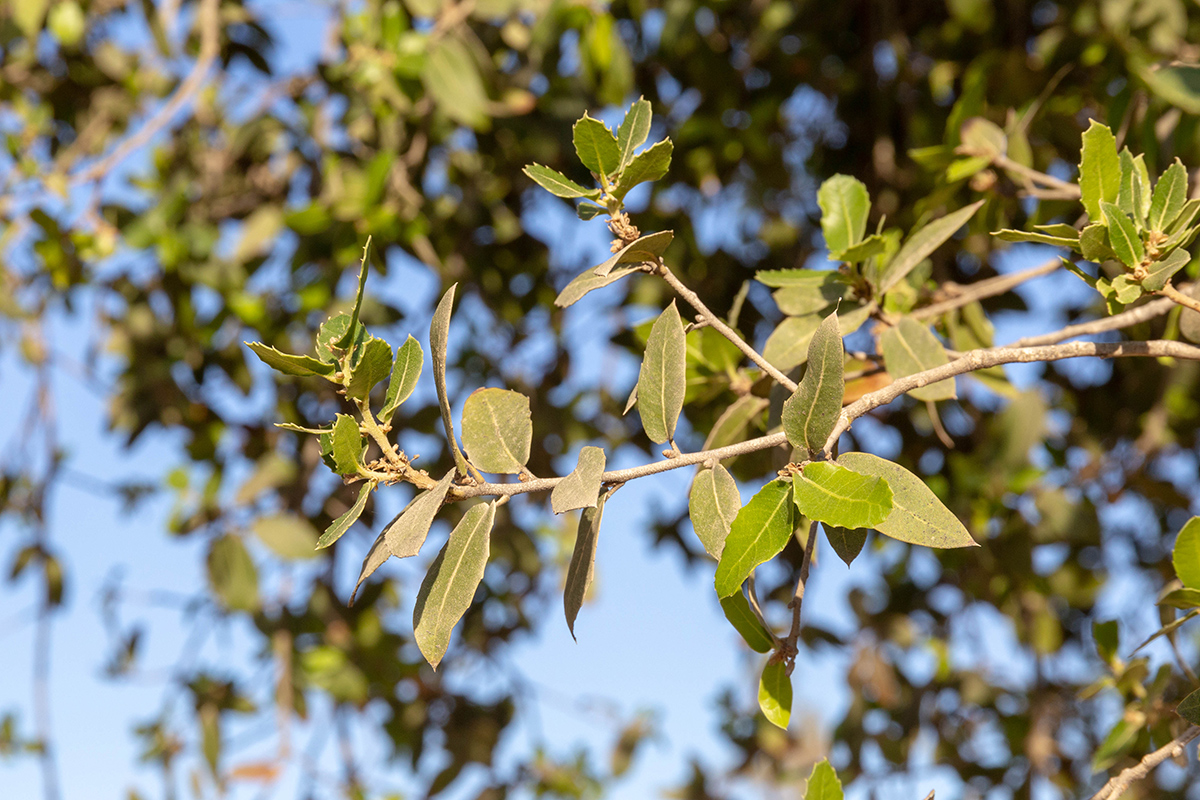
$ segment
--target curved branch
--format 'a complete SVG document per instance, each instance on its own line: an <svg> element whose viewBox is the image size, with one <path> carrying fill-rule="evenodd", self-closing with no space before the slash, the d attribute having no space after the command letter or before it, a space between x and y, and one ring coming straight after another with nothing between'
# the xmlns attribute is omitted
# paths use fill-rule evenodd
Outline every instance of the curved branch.
<svg viewBox="0 0 1200 800"><path fill-rule="evenodd" d="M1126 328L1168 313L1176 304L1168 298L1154 301L1111 316L1088 322L1071 325L1052 333L1022 338L1011 343L1006 347L1026 347L1056 343L1072 338Z"/></svg>
<svg viewBox="0 0 1200 800"><path fill-rule="evenodd" d="M1200 726L1192 725L1182 734L1161 748L1147 755L1137 764L1124 770L1106 783L1102 789L1093 796L1091 800L1112 800L1121 796L1131 783L1144 778L1156 767L1164 761L1183 753L1186 745L1200 735Z"/></svg>
<svg viewBox="0 0 1200 800"><path fill-rule="evenodd" d="M1163 295L1178 304L1194 311L1200 312L1200 301L1178 290L1168 281L1164 287L1158 293Z"/></svg>

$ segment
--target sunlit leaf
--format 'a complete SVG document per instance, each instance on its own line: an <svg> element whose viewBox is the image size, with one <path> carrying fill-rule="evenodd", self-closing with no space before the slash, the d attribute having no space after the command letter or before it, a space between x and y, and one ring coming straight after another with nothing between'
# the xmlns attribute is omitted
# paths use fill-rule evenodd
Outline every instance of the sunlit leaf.
<svg viewBox="0 0 1200 800"><path fill-rule="evenodd" d="M822 212L821 227L831 259L840 260L846 250L863 240L870 208L870 198L865 184L850 176L838 174L826 179L820 187L817 196L818 204Z"/></svg>
<svg viewBox="0 0 1200 800"><path fill-rule="evenodd" d="M488 128L489 118L487 111L488 97L479 68L466 44L455 35L446 35L434 39L421 76L427 90L432 98L436 100L438 109L451 119L477 130Z"/></svg>
<svg viewBox="0 0 1200 800"><path fill-rule="evenodd" d="M715 573L714 583L718 598L726 597L737 591L754 568L776 556L787 543L793 532L793 507L791 482L774 479L765 485L737 514L732 524Z"/></svg>
<svg viewBox="0 0 1200 800"><path fill-rule="evenodd" d="M743 591L737 591L728 597L720 599L720 604L725 617L738 632L749 647L753 650L760 653L768 653L774 646L774 640L770 633L754 613Z"/></svg>
<svg viewBox="0 0 1200 800"><path fill-rule="evenodd" d="M799 317L786 317L769 336L762 350L762 355L769 363L782 371L787 372L806 361L809 345L822 320L818 313Z"/></svg>
<svg viewBox="0 0 1200 800"><path fill-rule="evenodd" d="M314 375L327 376L333 374L336 369L334 364L323 362L311 357L286 353L258 342L247 342L246 345L266 364L276 370L285 374L296 376L310 376Z"/></svg>
<svg viewBox="0 0 1200 800"><path fill-rule="evenodd" d="M468 466L456 439L446 385L446 362L449 327L454 297L457 284L452 284L439 302L432 319L430 331L430 343L435 387L444 428L454 459L456 467L460 474L468 474Z"/></svg>
<svg viewBox="0 0 1200 800"><path fill-rule="evenodd" d="M1101 202L1116 203L1120 189L1121 173L1115 138L1107 126L1091 120L1088 130L1082 135L1081 161L1079 167L1079 183L1082 202L1090 220L1095 223L1103 220Z"/></svg>
<svg viewBox="0 0 1200 800"><path fill-rule="evenodd" d="M625 276L640 270L633 267L614 269L606 275L600 276L595 274L595 268L589 268L580 274L562 289L555 300L555 305L561 308L569 307L589 292L610 285Z"/></svg>
<svg viewBox="0 0 1200 800"><path fill-rule="evenodd" d="M673 152L673 144L671 140L665 139L648 148L638 155L624 168L617 185L612 192L613 196L621 200L635 187L641 183L657 181L663 178L669 170Z"/></svg>
<svg viewBox="0 0 1200 800"><path fill-rule="evenodd" d="M619 171L621 164L621 153L615 136L603 123L585 114L573 126L573 140L576 152L582 163L593 173L611 178Z"/></svg>
<svg viewBox="0 0 1200 800"><path fill-rule="evenodd" d="M1200 517L1192 517L1182 528L1176 538L1172 553L1172 560L1177 576L1186 588L1200 590Z"/></svg>
<svg viewBox="0 0 1200 800"><path fill-rule="evenodd" d="M653 323L646 346L644 358L639 372L637 404L644 431L653 443L664 443L673 439L679 415L682 409L686 386L686 344L682 321L674 300Z"/></svg>
<svg viewBox="0 0 1200 800"><path fill-rule="evenodd" d="M373 387L389 375L392 369L393 355L390 345L382 339L369 337L363 346L361 358L351 372L349 381L346 387L346 397L358 399L367 399Z"/></svg>
<svg viewBox="0 0 1200 800"><path fill-rule="evenodd" d="M1114 252L1121 261L1128 266L1132 267L1141 263L1145 256L1144 246L1132 220L1115 205L1107 202L1101 202L1103 217L1108 230L1110 244Z"/></svg>
<svg viewBox="0 0 1200 800"><path fill-rule="evenodd" d="M829 761L825 759L814 766L807 783L805 791L804 800L843 800L844 795L842 785Z"/></svg>
<svg viewBox="0 0 1200 800"><path fill-rule="evenodd" d="M689 515L694 529L706 551L716 559L720 559L731 525L741 508L740 494L733 478L723 466L716 464L713 468L701 470L695 477L689 495Z"/></svg>
<svg viewBox="0 0 1200 800"><path fill-rule="evenodd" d="M910 317L902 317L895 326L885 329L879 340L879 346L888 372L895 380L929 370L948 363L949 359L943 346L927 327ZM920 401L934 401L956 398L955 382L953 378L911 390L907 393Z"/></svg>
<svg viewBox="0 0 1200 800"><path fill-rule="evenodd" d="M1154 292L1160 291L1171 278L1191 261L1191 255L1186 250L1178 249L1173 251L1163 259L1152 262L1146 267L1147 275L1140 282L1141 287L1147 291Z"/></svg>
<svg viewBox="0 0 1200 800"><path fill-rule="evenodd" d="M986 201L981 200L931 222L911 234L898 252L882 271L877 290L881 296L902 280L922 261L929 256L968 222L975 213Z"/></svg>
<svg viewBox="0 0 1200 800"><path fill-rule="evenodd" d="M606 462L606 452L600 447L586 446L581 449L576 467L553 488L551 495L551 506L554 513L559 514L582 508L593 507L596 503Z"/></svg>
<svg viewBox="0 0 1200 800"><path fill-rule="evenodd" d="M619 169L623 169L633 160L635 150L645 142L649 134L652 120L652 111L651 104L642 97L633 103L618 129L616 136L619 150Z"/></svg>
<svg viewBox="0 0 1200 800"><path fill-rule="evenodd" d="M472 462L482 471L500 474L518 474L529 459L533 430L529 399L518 392L496 388L484 388L475 391L467 399L464 405L462 421L464 449L470 454Z"/></svg>
<svg viewBox="0 0 1200 800"><path fill-rule="evenodd" d="M786 729L789 723L792 700L792 686L783 661L769 661L761 674L758 696L759 706L767 720L782 729Z"/></svg>
<svg viewBox="0 0 1200 800"><path fill-rule="evenodd" d="M640 264L645 262L656 263L673 239L673 231L668 230L657 232L643 236L623 247L604 262L593 269L593 273L598 276L607 276L620 264Z"/></svg>
<svg viewBox="0 0 1200 800"><path fill-rule="evenodd" d="M874 475L864 475L830 462L819 461L809 463L793 475L793 497L799 512L809 519L844 528L872 528L884 521L892 510L892 492L886 480Z"/></svg>
<svg viewBox="0 0 1200 800"><path fill-rule="evenodd" d="M380 411L380 419L385 423L390 423L395 410L411 395L417 384L423 368L423 352L419 343L415 338L409 335L404 343L397 349L383 406Z"/></svg>
<svg viewBox="0 0 1200 800"><path fill-rule="evenodd" d="M540 164L534 163L524 167L523 172L540 186L558 197L569 199L585 197L594 199L600 197L602 191L598 189L588 189L576 183L555 170Z"/></svg>
<svg viewBox="0 0 1200 800"><path fill-rule="evenodd" d="M317 541L317 533L308 519L292 512L283 512L259 518L252 524L256 538L282 559L295 560L311 559L316 557L315 545Z"/></svg>
<svg viewBox="0 0 1200 800"><path fill-rule="evenodd" d="M782 412L782 423L789 442L795 447L813 454L822 450L834 428L841 412L844 389L844 352L837 312L833 312L823 321L811 339L807 355L807 368L803 378L795 391L784 404Z"/></svg>
<svg viewBox="0 0 1200 800"><path fill-rule="evenodd" d="M368 272L368 251L370 244L369 238L363 250L357 284L355 300L346 330L341 337L333 342L333 346L339 349L345 350L357 345L355 341L355 332L359 325L360 313L365 293L365 288Z"/></svg>
<svg viewBox="0 0 1200 800"><path fill-rule="evenodd" d="M1172 164L1164 172L1155 186L1151 199L1150 208L1147 218L1147 226L1150 230L1162 232L1178 218L1187 200L1188 188L1187 171L1177 157Z"/></svg>
<svg viewBox="0 0 1200 800"><path fill-rule="evenodd" d="M332 433L332 448L331 455L339 475L355 475L362 464L363 439L358 423L353 417L343 414L337 414Z"/></svg>

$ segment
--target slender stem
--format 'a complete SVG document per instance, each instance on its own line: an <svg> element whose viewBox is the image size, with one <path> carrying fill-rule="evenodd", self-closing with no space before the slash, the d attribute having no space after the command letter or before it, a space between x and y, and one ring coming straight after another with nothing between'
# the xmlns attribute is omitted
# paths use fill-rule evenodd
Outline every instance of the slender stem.
<svg viewBox="0 0 1200 800"><path fill-rule="evenodd" d="M1067 198L1080 198L1081 194L1079 186L1031 168L1012 160L1006 155L1001 153L992 157L993 164L1002 169L1019 175L1032 183L1054 190Z"/></svg>
<svg viewBox="0 0 1200 800"><path fill-rule="evenodd" d="M1173 302L1186 307L1194 311L1200 312L1200 301L1190 296L1179 291L1168 281L1164 287L1158 293L1163 295L1172 300Z"/></svg>
<svg viewBox="0 0 1200 800"><path fill-rule="evenodd" d="M1055 332L1031 337L1025 337L1010 343L1007 347L1029 347L1056 343L1072 338L1126 328L1165 314L1175 307L1176 303L1168 298L1150 302L1132 309L1107 317L1092 321L1068 326ZM1190 285L1183 288L1189 289Z"/></svg>
<svg viewBox="0 0 1200 800"><path fill-rule="evenodd" d="M913 311L911 315L917 319L925 319L937 316L943 313L969 304L977 300L1002 294L1027 281L1057 271L1061 266L1061 260L1056 258L1029 269L1008 275L1000 275L963 287L955 286L959 293L950 298Z"/></svg>
<svg viewBox="0 0 1200 800"><path fill-rule="evenodd" d="M1183 754L1186 745L1200 735L1200 726L1192 725L1182 734L1161 748L1147 755L1137 764L1124 770L1106 783L1102 789L1093 796L1091 800L1113 800L1121 796L1130 784L1145 777L1157 766L1168 759Z"/></svg>
<svg viewBox="0 0 1200 800"><path fill-rule="evenodd" d="M704 320L728 339L736 346L752 361L790 392L794 392L798 385L772 365L740 337L732 328L706 307L702 300L679 280L670 269L663 264L657 271L672 288L701 315Z"/></svg>
<svg viewBox="0 0 1200 800"><path fill-rule="evenodd" d="M786 641L785 656L788 660L787 670L789 675L794 668L794 661L798 648L798 643L801 632L801 610L812 560L815 550L818 522L812 521L809 529L797 582L793 597L788 606L792 611L792 622L790 631Z"/></svg>

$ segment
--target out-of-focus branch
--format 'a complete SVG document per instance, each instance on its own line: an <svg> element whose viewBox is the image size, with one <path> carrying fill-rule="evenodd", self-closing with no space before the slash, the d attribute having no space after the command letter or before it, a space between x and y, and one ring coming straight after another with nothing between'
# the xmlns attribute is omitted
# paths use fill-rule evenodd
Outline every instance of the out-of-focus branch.
<svg viewBox="0 0 1200 800"><path fill-rule="evenodd" d="M1190 296L1179 291L1168 281L1159 293L1168 298L1175 303L1183 306L1194 311L1200 312L1200 301Z"/></svg>
<svg viewBox="0 0 1200 800"><path fill-rule="evenodd" d="M1192 725L1183 733L1161 748L1147 755L1137 764L1124 770L1108 781L1102 789L1093 796L1091 800L1113 800L1120 797L1131 784L1146 777L1153 769L1166 760L1182 754L1186 745L1200 735L1200 726Z"/></svg>
<svg viewBox="0 0 1200 800"><path fill-rule="evenodd" d="M915 310L910 315L917 319L927 319L969 304L977 300L1000 295L1027 281L1053 272L1061 267L1061 260L1056 258L1035 267L1008 275L1000 275L966 286L955 286L956 294L952 297Z"/></svg>

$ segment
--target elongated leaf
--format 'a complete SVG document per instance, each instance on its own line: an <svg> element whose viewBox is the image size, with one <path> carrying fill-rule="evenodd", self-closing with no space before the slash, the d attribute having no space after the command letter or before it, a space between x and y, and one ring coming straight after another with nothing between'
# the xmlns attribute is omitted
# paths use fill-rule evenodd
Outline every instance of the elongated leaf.
<svg viewBox="0 0 1200 800"><path fill-rule="evenodd" d="M564 597L564 608L570 634L575 638L573 627L593 578L599 530L601 525L605 496L600 495L594 507L587 508L583 511L579 524L574 547L565 582Z"/></svg>
<svg viewBox="0 0 1200 800"><path fill-rule="evenodd" d="M479 68L466 44L456 36L449 35L437 38L427 57L421 76L429 95L436 100L438 110L453 120L478 130L486 128L489 123L487 94Z"/></svg>
<svg viewBox="0 0 1200 800"><path fill-rule="evenodd" d="M825 759L814 766L807 783L804 800L843 800L844 796L842 785L830 763Z"/></svg>
<svg viewBox="0 0 1200 800"><path fill-rule="evenodd" d="M353 506L340 516L329 526L316 543L315 548L319 550L330 546L346 533L359 518L364 510L370 492L376 485L372 482L365 482L360 487L359 494Z"/></svg>
<svg viewBox="0 0 1200 800"><path fill-rule="evenodd" d="M824 320L812 338L808 351L806 372L796 390L783 405L782 423L789 442L796 448L804 450L811 455L823 449L836 424L841 411L844 392L844 353L837 313L833 312Z"/></svg>
<svg viewBox="0 0 1200 800"><path fill-rule="evenodd" d="M1172 557L1175 570L1177 576L1186 588L1200 590L1200 517L1193 517L1183 526L1174 543Z"/></svg>
<svg viewBox="0 0 1200 800"><path fill-rule="evenodd" d="M406 558L418 555L433 522L444 501L455 476L455 470L450 470L434 487L419 494L388 524L373 544L364 561L350 602L364 581L390 557Z"/></svg>
<svg viewBox="0 0 1200 800"><path fill-rule="evenodd" d="M1121 172L1115 137L1107 126L1091 120L1088 130L1083 133L1082 142L1079 182L1082 202L1090 220L1095 223L1103 220L1101 202L1115 203L1118 199L1121 179Z"/></svg>
<svg viewBox="0 0 1200 800"><path fill-rule="evenodd" d="M357 422L353 417L343 414L337 414L332 432L332 446L331 455L339 475L355 475L362 464L362 455L363 447L362 436Z"/></svg>
<svg viewBox="0 0 1200 800"><path fill-rule="evenodd" d="M368 271L368 254L370 243L369 237L367 242L364 246L357 286L355 301L346 330L339 339L333 342L333 346L343 350L350 348L355 338L355 331L359 324L361 308L365 293L365 287Z"/></svg>
<svg viewBox="0 0 1200 800"><path fill-rule="evenodd" d="M682 323L674 300L652 325L640 371L637 388L638 396L637 403L644 430L653 443L663 443L673 439L679 415L682 409L686 387L686 342Z"/></svg>
<svg viewBox="0 0 1200 800"><path fill-rule="evenodd" d="M792 686L783 661L769 661L761 674L758 698L759 707L769 722L783 729L788 727L792 702Z"/></svg>
<svg viewBox="0 0 1200 800"><path fill-rule="evenodd" d="M597 204L584 201L576 206L576 213L578 218L583 221L588 221L608 212L606 208Z"/></svg>
<svg viewBox="0 0 1200 800"><path fill-rule="evenodd" d="M910 235L900 250L884 269L877 288L880 296L902 280L922 261L930 255L964 225L986 201L982 200L931 222Z"/></svg>
<svg viewBox="0 0 1200 800"><path fill-rule="evenodd" d="M601 447L586 446L581 449L576 468L555 486L551 494L551 506L554 513L560 514L568 511L595 506L598 497L606 461L605 451Z"/></svg>
<svg viewBox="0 0 1200 800"><path fill-rule="evenodd" d="M1073 237L1056 236L1045 233L1020 231L1009 229L1004 229L991 234L1000 240L1010 242L1023 242L1036 243L1072 249L1077 249L1079 245L1078 233Z"/></svg>
<svg viewBox="0 0 1200 800"><path fill-rule="evenodd" d="M1144 259L1145 253L1143 244L1132 220L1115 205L1111 203L1102 202L1101 207L1111 246L1120 261L1130 267L1137 266Z"/></svg>
<svg viewBox="0 0 1200 800"><path fill-rule="evenodd" d="M810 462L793 475L793 497L799 512L809 519L844 528L871 528L886 520L892 509L892 492L885 479L874 475L864 475L830 462Z"/></svg>
<svg viewBox="0 0 1200 800"><path fill-rule="evenodd" d="M292 432L312 434L315 435L325 435L331 433L333 427L327 428L309 428L291 423L275 423L275 427Z"/></svg>
<svg viewBox="0 0 1200 800"><path fill-rule="evenodd" d="M631 189L642 183L660 180L666 175L670 167L673 151L673 143L667 138L648 148L633 158L624 169L616 186L611 195L622 201Z"/></svg>
<svg viewBox="0 0 1200 800"><path fill-rule="evenodd" d="M741 508L741 498L734 479L722 465L716 464L713 468L700 470L693 482L689 495L689 514L695 532L709 554L719 560L732 524Z"/></svg>
<svg viewBox="0 0 1200 800"><path fill-rule="evenodd" d="M583 164L593 173L607 177L612 177L619 171L621 164L621 153L615 136L603 123L586 114L574 124L573 131L573 141L578 156Z"/></svg>
<svg viewBox="0 0 1200 800"><path fill-rule="evenodd" d="M1173 276L1190 262L1192 256L1186 250L1177 249L1161 260L1152 262L1147 266L1147 276L1141 280L1141 287L1147 291L1154 292L1160 291Z"/></svg>
<svg viewBox="0 0 1200 800"><path fill-rule="evenodd" d="M361 357L351 372L349 382L346 387L346 397L358 399L366 399L375 385L388 376L392 368L393 354L389 343L379 338L369 337L363 347Z"/></svg>
<svg viewBox="0 0 1200 800"><path fill-rule="evenodd" d="M1131 748L1136 741L1138 734L1144 723L1144 718L1139 719L1136 723L1127 718L1123 718L1114 725L1093 755L1092 766L1092 772L1102 772L1116 764Z"/></svg>
<svg viewBox="0 0 1200 800"><path fill-rule="evenodd" d="M567 199L582 198L598 198L601 194L600 189L588 189L576 183L555 170L540 164L533 163L523 168L523 172L540 186L558 197Z"/></svg>
<svg viewBox="0 0 1200 800"><path fill-rule="evenodd" d="M471 507L456 526L426 574L416 598L413 617L414 639L427 662L436 670L447 650L453 628L469 607L483 577L489 554L490 535L495 517L495 501Z"/></svg>
<svg viewBox="0 0 1200 800"><path fill-rule="evenodd" d="M818 204L822 212L821 227L831 258L840 260L844 251L863 240L870 208L870 198L865 184L850 176L837 174L824 181L818 191Z"/></svg>
<svg viewBox="0 0 1200 800"><path fill-rule="evenodd" d="M884 521L873 526L880 533L901 541L937 548L971 547L977 545L961 522L950 512L920 478L899 465L868 453L845 453L837 459L837 463L863 475L874 475L886 480L892 492L892 511Z"/></svg>
<svg viewBox="0 0 1200 800"><path fill-rule="evenodd" d="M1196 690L1185 697L1178 705L1175 712L1193 725L1200 725L1200 690Z"/></svg>
<svg viewBox="0 0 1200 800"><path fill-rule="evenodd" d="M1137 171L1132 154L1126 146L1119 152L1119 163L1121 171L1121 183L1116 204L1122 212L1136 219L1136 208L1140 202L1140 188Z"/></svg>
<svg viewBox="0 0 1200 800"><path fill-rule="evenodd" d="M887 247L887 240L883 235L873 234L861 241L847 248L836 255L836 260L854 264L884 253Z"/></svg>
<svg viewBox="0 0 1200 800"><path fill-rule="evenodd" d="M1147 218L1147 226L1150 230L1162 232L1178 218L1187 200L1188 188L1187 171L1177 157L1169 168L1165 170L1154 189Z"/></svg>
<svg viewBox="0 0 1200 800"><path fill-rule="evenodd" d="M1181 588L1170 592L1161 598L1157 604L1160 606L1166 606L1186 610L1200 607L1200 589Z"/></svg>
<svg viewBox="0 0 1200 800"><path fill-rule="evenodd" d="M785 314L791 316L800 316L820 312L851 292L852 288L841 274L836 272L825 271L814 274L824 276L824 280L818 283L814 282L810 284L784 287L774 292L773 296L780 310Z"/></svg>
<svg viewBox="0 0 1200 800"><path fill-rule="evenodd" d="M740 591L721 599L720 604L725 617L738 632L749 647L753 650L760 653L768 653L774 646L774 640L770 633L754 613L744 593Z"/></svg>
<svg viewBox="0 0 1200 800"><path fill-rule="evenodd" d="M227 533L213 540L207 554L207 570L210 585L224 609L232 611L256 611L260 605L256 567L240 537Z"/></svg>
<svg viewBox="0 0 1200 800"><path fill-rule="evenodd" d="M895 380L944 365L949 361L943 346L926 326L909 317L903 317L896 326L886 329L880 337L880 347L888 372ZM907 393L920 401L934 401L956 398L955 382L952 378L912 390Z"/></svg>
<svg viewBox="0 0 1200 800"><path fill-rule="evenodd" d="M589 292L610 285L625 276L640 270L632 267L615 269L603 276L595 275L595 268L590 268L584 271L563 288L555 300L555 305L561 308L569 307Z"/></svg>
<svg viewBox="0 0 1200 800"><path fill-rule="evenodd" d="M1171 236L1171 239L1181 236L1191 228L1193 222L1200 213L1200 198L1187 200L1179 214L1174 221L1168 224L1165 232Z"/></svg>
<svg viewBox="0 0 1200 800"><path fill-rule="evenodd" d="M316 375L325 376L332 375L337 368L334 364L323 362L308 356L296 355L285 353L259 342L246 342L245 344L266 364L276 370L285 374L296 376L309 376Z"/></svg>
<svg viewBox="0 0 1200 800"><path fill-rule="evenodd" d="M618 129L617 134L617 141L620 155L619 169L623 169L633 160L635 150L645 142L649 134L652 120L652 111L651 104L642 97L632 105Z"/></svg>
<svg viewBox="0 0 1200 800"><path fill-rule="evenodd" d="M744 395L735 400L715 421L707 436L702 449L707 450L715 449L739 442L744 439L744 431L769 405L769 400L753 395Z"/></svg>
<svg viewBox="0 0 1200 800"><path fill-rule="evenodd" d="M756 272L755 279L766 286L779 289L790 288L810 289L823 287L832 283L841 283L849 287L850 283L846 277L836 270L819 270L803 268L788 268L775 270L761 270Z"/></svg>
<svg viewBox="0 0 1200 800"><path fill-rule="evenodd" d="M404 344L397 349L383 406L380 412L380 418L385 423L390 423L395 411L414 391L423 369L423 351L418 341L409 334Z"/></svg>
<svg viewBox="0 0 1200 800"><path fill-rule="evenodd" d="M468 466L460 448L455 434L445 380L448 333L454 297L457 284L452 284L439 302L432 319L430 333L430 341L435 387L444 428L459 474L468 474Z"/></svg>
<svg viewBox="0 0 1200 800"><path fill-rule="evenodd" d="M317 557L315 546L318 537L314 528L307 518L291 512L282 512L257 519L253 525L254 534L264 545L281 558L288 560L305 560Z"/></svg>
<svg viewBox="0 0 1200 800"><path fill-rule="evenodd" d="M638 239L625 246L593 270L594 274L598 276L607 276L617 266L621 264L640 264L646 262L656 263L673 239L673 231L668 230L649 234Z"/></svg>
<svg viewBox="0 0 1200 800"><path fill-rule="evenodd" d="M518 392L496 388L483 388L472 393L465 402L462 422L464 447L471 457L473 463L482 471L500 474L518 474L529 459L532 437L532 422L529 399Z"/></svg>
<svg viewBox="0 0 1200 800"><path fill-rule="evenodd" d="M806 361L809 345L822 321L818 313L799 317L786 317L769 336L762 350L763 357L771 364L783 372L787 372Z"/></svg>
<svg viewBox="0 0 1200 800"><path fill-rule="evenodd" d="M850 529L841 527L827 525L823 526L828 540L839 557L849 566L862 551L869 533L869 529L865 528Z"/></svg>
<svg viewBox="0 0 1200 800"><path fill-rule="evenodd" d="M1155 69L1148 66L1141 67L1138 73L1152 93L1170 104L1190 114L1200 114L1200 67L1193 64L1176 64Z"/></svg>
<svg viewBox="0 0 1200 800"><path fill-rule="evenodd" d="M793 507L791 482L774 479L764 486L737 514L732 524L715 574L714 585L719 598L727 597L737 591L753 569L777 555L787 543L793 532Z"/></svg>
<svg viewBox="0 0 1200 800"><path fill-rule="evenodd" d="M1135 654L1152 642L1161 637L1172 633L1189 621L1200 615L1200 609L1195 609L1172 621L1165 625L1146 639L1134 649L1133 654Z"/></svg>

